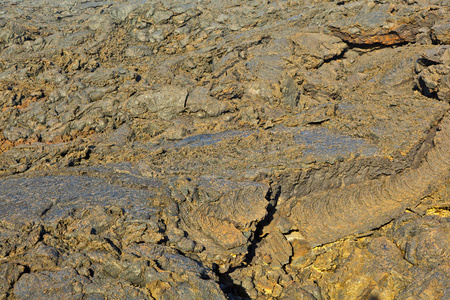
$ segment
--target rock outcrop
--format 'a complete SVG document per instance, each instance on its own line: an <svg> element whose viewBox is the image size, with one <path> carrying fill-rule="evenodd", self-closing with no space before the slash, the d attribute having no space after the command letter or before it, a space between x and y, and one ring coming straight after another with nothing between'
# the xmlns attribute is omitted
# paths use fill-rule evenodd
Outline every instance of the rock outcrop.
<svg viewBox="0 0 450 300"><path fill-rule="evenodd" d="M0 5L0 250L0 299L445 299L449 291L450 121L450 87L449 4L445 1L262 1L158 1L4 0Z"/></svg>

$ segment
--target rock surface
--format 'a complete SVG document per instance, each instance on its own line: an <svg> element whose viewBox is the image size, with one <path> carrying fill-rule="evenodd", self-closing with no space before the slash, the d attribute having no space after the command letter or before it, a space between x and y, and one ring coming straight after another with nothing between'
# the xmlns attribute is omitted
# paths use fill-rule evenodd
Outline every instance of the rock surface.
<svg viewBox="0 0 450 300"><path fill-rule="evenodd" d="M450 106L449 1L234 1L160 1L4 0L0 6L0 299L445 299L450 297Z"/></svg>

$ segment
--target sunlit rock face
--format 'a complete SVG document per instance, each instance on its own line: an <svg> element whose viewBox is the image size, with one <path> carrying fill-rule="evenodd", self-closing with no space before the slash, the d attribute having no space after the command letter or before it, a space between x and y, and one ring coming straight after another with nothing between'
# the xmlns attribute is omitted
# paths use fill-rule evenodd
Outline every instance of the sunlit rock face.
<svg viewBox="0 0 450 300"><path fill-rule="evenodd" d="M0 299L423 299L447 299L450 282L449 262L450 153L450 84L449 5L444 1L248 1L80 1L3 0L0 7Z"/></svg>

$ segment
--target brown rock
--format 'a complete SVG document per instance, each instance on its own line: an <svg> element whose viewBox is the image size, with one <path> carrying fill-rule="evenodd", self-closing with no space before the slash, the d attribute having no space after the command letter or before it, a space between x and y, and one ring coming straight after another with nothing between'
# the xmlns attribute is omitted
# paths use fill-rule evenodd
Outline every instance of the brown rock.
<svg viewBox="0 0 450 300"><path fill-rule="evenodd" d="M431 35L434 41L438 42L440 44L445 44L450 45L450 24L447 19L447 22L439 22L431 27Z"/></svg>
<svg viewBox="0 0 450 300"><path fill-rule="evenodd" d="M272 268L280 268L288 263L292 254L292 248L290 243L286 239L283 234L275 230L271 232L265 237L258 251L262 256L269 255L271 259L270 260L270 264Z"/></svg>
<svg viewBox="0 0 450 300"><path fill-rule="evenodd" d="M265 294L272 294L276 286L276 283L272 282L265 277L262 277L256 281L256 288L260 291Z"/></svg>
<svg viewBox="0 0 450 300"><path fill-rule="evenodd" d="M307 69L319 67L326 61L338 56L349 47L341 39L337 37L319 33L298 33L291 37L292 41L297 45L296 54L301 57L299 63Z"/></svg>

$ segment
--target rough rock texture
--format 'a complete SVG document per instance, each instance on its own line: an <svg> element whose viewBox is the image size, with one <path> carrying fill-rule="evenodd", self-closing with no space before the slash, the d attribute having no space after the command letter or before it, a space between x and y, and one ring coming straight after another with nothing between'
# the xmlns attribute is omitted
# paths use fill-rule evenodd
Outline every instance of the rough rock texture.
<svg viewBox="0 0 450 300"><path fill-rule="evenodd" d="M338 1L230 1L202 0L164 1L4 0L0 5L0 299L446 299L450 297L450 88L449 1L382 1L360 0Z"/></svg>

